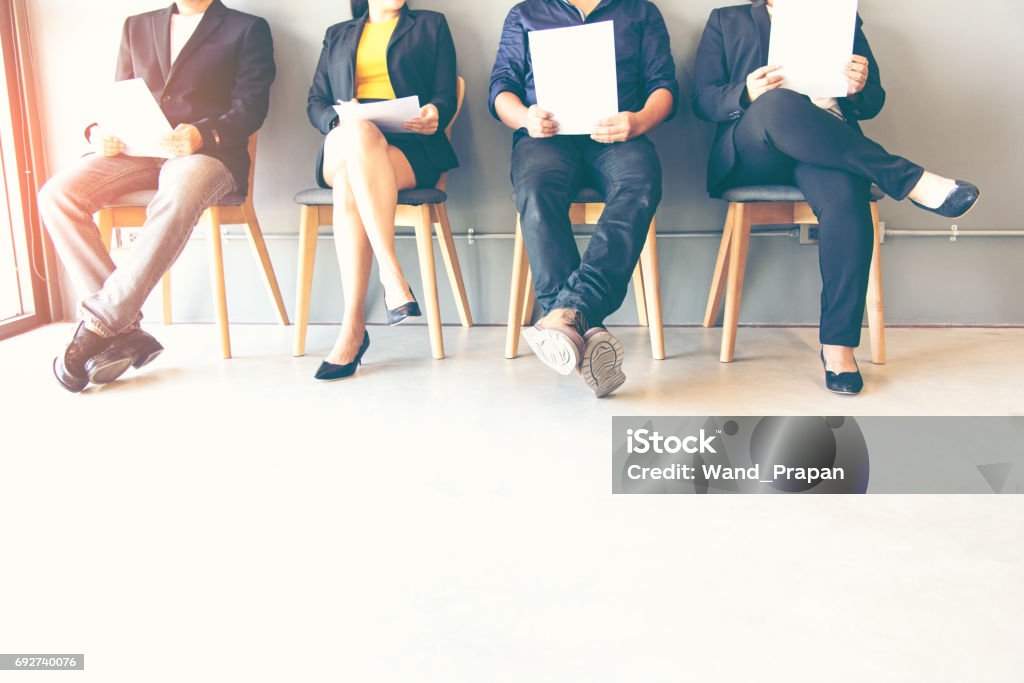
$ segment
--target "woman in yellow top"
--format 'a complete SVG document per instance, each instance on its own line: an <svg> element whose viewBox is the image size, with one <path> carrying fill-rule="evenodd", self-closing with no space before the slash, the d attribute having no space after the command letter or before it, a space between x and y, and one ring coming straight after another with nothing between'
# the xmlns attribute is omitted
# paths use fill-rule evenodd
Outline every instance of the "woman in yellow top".
<svg viewBox="0 0 1024 683"><path fill-rule="evenodd" d="M410 9L404 0L351 0L353 19L328 28L308 99L307 113L312 124L326 136L316 163L316 177L321 187L334 189L335 242L342 274L346 309L342 329L335 346L317 372L316 379L333 380L352 376L370 343L365 327L365 304L373 256L377 257L390 325L421 313L395 254L394 227L398 190L434 187L443 173L459 164L445 131L457 108L456 56L452 36L442 13ZM335 105L353 100L364 102L415 96L423 105L417 118L405 123L406 133L382 133L373 123L340 118Z"/></svg>

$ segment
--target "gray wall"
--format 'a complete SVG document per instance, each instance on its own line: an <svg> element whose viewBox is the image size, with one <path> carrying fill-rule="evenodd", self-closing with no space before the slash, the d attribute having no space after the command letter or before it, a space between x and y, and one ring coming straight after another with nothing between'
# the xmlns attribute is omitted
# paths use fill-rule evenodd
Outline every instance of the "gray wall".
<svg viewBox="0 0 1024 683"><path fill-rule="evenodd" d="M984 200L970 216L957 222L960 229L1024 229L1017 202L1024 164L1019 153L1022 137L1015 123L1024 109L1024 90L1015 86L1024 67L1019 6L1008 0L978 0L971 7L984 23L966 21L963 4L952 0L861 1L861 12L890 96L885 111L864 128L883 145L941 173L970 179L983 187ZM348 18L347 2L315 0L229 0L230 6L266 17L272 26L279 70L270 116L261 134L255 198L264 231L279 236L271 240L272 256L290 309L294 298L297 216L291 195L311 184L312 161L319 137L305 119L305 96L326 25ZM1024 240L1007 238L962 238L954 244L943 238L890 239L884 250L888 318L891 323L1024 323L1024 298L1019 295L1024 269ZM62 167L82 152L81 124L91 119L91 98L96 85L111 77L123 17L158 6L148 0L106 0L102 3L65 0L27 0L40 79L50 170ZM468 82L467 104L454 132L463 168L450 174L450 211L455 232L509 233L514 221L507 170L511 134L486 112L486 87L502 21L512 1L470 3L446 0L417 3L446 13L455 36L462 74ZM704 194L704 168L713 128L695 118L688 104L693 57L707 14L720 1L659 2L668 23L684 97L679 116L654 133L665 167L665 198L658 216L661 230L721 230L725 206ZM742 320L749 322L813 323L818 311L817 249L788 238L754 239ZM713 237L660 240L666 322L691 325L701 318L718 239ZM477 322L504 322L511 252L509 239L457 241ZM270 322L273 317L245 242L229 239L226 249L230 317L237 322ZM175 315L182 321L212 319L204 242L196 238L174 270ZM318 256L312 315L313 322L339 321L343 300L330 238L323 238ZM951 222L886 199L880 212L889 229L949 229ZM413 241L400 239L400 254L415 290L420 291ZM457 321L447 286L441 283L442 310L447 322ZM371 293L371 321L383 319L381 296ZM615 321L635 322L635 312L629 298ZM147 306L147 315L158 316L158 292Z"/></svg>

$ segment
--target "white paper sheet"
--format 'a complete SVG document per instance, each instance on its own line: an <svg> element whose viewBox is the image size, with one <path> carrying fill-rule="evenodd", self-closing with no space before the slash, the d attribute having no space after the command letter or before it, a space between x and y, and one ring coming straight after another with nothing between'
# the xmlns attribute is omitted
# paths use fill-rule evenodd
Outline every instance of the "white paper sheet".
<svg viewBox="0 0 1024 683"><path fill-rule="evenodd" d="M418 118L421 107L418 95L395 99L369 103L348 102L336 104L335 108L341 120L365 120L373 122L383 133L412 133L402 125L408 121Z"/></svg>
<svg viewBox="0 0 1024 683"><path fill-rule="evenodd" d="M528 35L538 106L552 113L559 126L559 135L590 135L599 120L615 115L619 112L615 46L613 22L607 21L573 27L532 31Z"/></svg>
<svg viewBox="0 0 1024 683"><path fill-rule="evenodd" d="M129 156L170 158L174 156L160 147L160 139L165 135L172 132L172 127L142 78L116 82L111 86L109 95L104 99L104 103L98 122L103 131L120 139L125 145L124 154Z"/></svg>
<svg viewBox="0 0 1024 683"><path fill-rule="evenodd" d="M853 52L857 7L857 0L774 0L768 63L781 65L780 73L784 76L783 87L814 97L846 97L848 85L844 70Z"/></svg>

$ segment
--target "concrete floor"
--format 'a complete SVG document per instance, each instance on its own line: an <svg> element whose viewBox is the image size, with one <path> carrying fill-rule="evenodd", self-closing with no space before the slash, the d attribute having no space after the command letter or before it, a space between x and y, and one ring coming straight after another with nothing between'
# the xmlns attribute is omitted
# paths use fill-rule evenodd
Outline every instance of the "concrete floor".
<svg viewBox="0 0 1024 683"><path fill-rule="evenodd" d="M0 641L7 652L85 652L84 681L231 681L658 682L690 677L734 681L1019 681L1024 661L1024 498L1014 496L725 497L611 496L611 415L627 414L1020 415L1024 410L1024 330L890 330L890 365L864 368L868 391L853 400L824 392L813 329L742 329L735 364L717 363L718 330L668 329L669 361L650 360L645 329L617 329L626 346L628 383L614 398L597 402L577 379L557 377L527 354L512 362L502 359L503 328L445 328L449 359L430 361L425 327L372 328L367 364L352 381L318 385L311 377L337 330L311 327L308 357L290 358L291 327L233 326L234 360L218 360L213 326L152 327L169 351L150 368L128 380L75 397L56 387L47 367L72 328L58 324L0 343L4 424L0 478Z"/></svg>

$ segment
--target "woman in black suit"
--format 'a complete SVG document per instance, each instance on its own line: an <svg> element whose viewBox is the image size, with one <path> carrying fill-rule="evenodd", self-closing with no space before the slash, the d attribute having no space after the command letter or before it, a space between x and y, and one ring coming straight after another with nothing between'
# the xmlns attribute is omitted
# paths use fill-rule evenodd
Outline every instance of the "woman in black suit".
<svg viewBox="0 0 1024 683"><path fill-rule="evenodd" d="M456 49L443 14L409 8L404 0L351 0L353 19L328 28L308 99L307 113L312 124L326 136L316 163L316 177L321 187L334 189L335 245L342 274L346 309L343 326L335 346L317 372L316 379L331 380L352 376L370 343L365 326L365 302L374 255L378 261L390 325L421 313L395 254L394 227L398 190L434 187L443 173L459 164L445 132L457 109ZM416 95L423 105L417 118L405 123L408 133L384 134L371 122L343 119L334 108L340 102L392 99Z"/></svg>
<svg viewBox="0 0 1024 683"><path fill-rule="evenodd" d="M708 188L713 197L732 187L757 184L793 184L800 188L820 221L820 263L823 282L820 331L826 386L837 393L858 394L863 384L853 353L859 344L873 243L870 192L872 182L897 201L908 198L920 207L947 217L959 217L971 209L979 196L976 186L933 174L906 159L891 154L862 134L858 121L876 117L886 100L878 69L858 18L853 55L845 70L849 88L844 98L813 99L784 88L778 65L767 65L773 0L752 0L751 4L714 9L709 19L696 56L694 107L699 118L719 124L709 163Z"/></svg>

